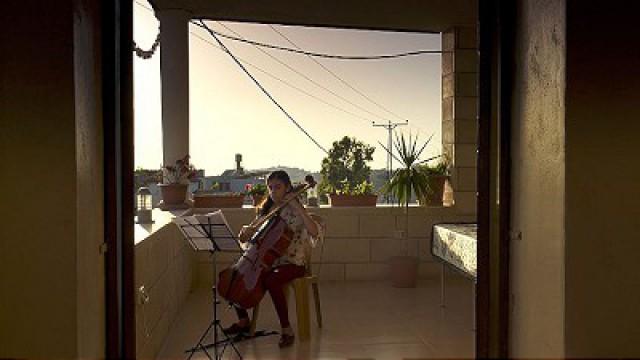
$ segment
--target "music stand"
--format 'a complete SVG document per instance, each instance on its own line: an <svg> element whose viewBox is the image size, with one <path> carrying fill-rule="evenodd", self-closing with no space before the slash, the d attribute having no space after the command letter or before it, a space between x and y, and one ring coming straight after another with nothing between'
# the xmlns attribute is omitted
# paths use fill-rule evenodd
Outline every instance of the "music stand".
<svg viewBox="0 0 640 360"><path fill-rule="evenodd" d="M206 215L196 215L192 216L175 218L173 221L179 228L181 232L195 251L205 251L210 253L212 258L212 264L213 282L212 290L213 304L213 317L210 323L199 339L198 344L185 352L190 353L188 359L191 359L195 352L201 350L206 354L209 359L216 360L221 359L228 345L232 345L231 346L240 359L242 359L240 352L233 343L233 339L226 334L223 329L217 316L217 305L219 304L215 279L217 274L215 254L218 252L242 252L237 239L233 234L221 211L217 211ZM202 344L207 335L213 328L213 343L207 344ZM211 347L214 349L214 358L206 349ZM222 332L223 338L219 338L218 329ZM217 350L220 345L224 346L220 352Z"/></svg>

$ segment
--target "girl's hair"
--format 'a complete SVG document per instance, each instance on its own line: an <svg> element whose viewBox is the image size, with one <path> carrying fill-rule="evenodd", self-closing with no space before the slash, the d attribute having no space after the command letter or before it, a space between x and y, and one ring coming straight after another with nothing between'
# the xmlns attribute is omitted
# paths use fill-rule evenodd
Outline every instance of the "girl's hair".
<svg viewBox="0 0 640 360"><path fill-rule="evenodd" d="M292 184L289 175L285 171L281 170L277 170L270 173L267 179L267 186L269 181L278 180L282 182L287 188L292 189ZM270 196L268 194L264 201L260 205L260 212L259 210L260 215L266 215L272 207L274 203Z"/></svg>

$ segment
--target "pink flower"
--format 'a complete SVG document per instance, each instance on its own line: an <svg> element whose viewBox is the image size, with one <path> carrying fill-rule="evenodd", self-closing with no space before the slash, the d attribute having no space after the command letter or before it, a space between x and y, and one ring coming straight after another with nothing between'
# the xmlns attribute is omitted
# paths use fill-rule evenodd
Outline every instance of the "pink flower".
<svg viewBox="0 0 640 360"><path fill-rule="evenodd" d="M176 184L185 183L197 176L197 172L195 168L192 164L189 164L189 154L184 157L176 161L175 165L166 165L162 166L161 175L164 183L171 184Z"/></svg>

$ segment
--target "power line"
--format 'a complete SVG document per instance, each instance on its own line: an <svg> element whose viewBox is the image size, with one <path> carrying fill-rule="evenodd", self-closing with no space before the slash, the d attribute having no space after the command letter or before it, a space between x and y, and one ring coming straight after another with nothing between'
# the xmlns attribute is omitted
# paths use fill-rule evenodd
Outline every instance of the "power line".
<svg viewBox="0 0 640 360"><path fill-rule="evenodd" d="M155 13L155 10L148 6L137 0L135 0L135 3L140 6L146 9Z"/></svg>
<svg viewBox="0 0 640 360"><path fill-rule="evenodd" d="M294 49L255 41L232 36L212 30L210 30L212 35L216 35L231 40L247 43L258 46L284 51L316 57L344 60L378 60L391 59L426 54L440 54L444 51L436 50L419 50L401 53L380 55L366 56L331 55L333 54L311 52L299 49ZM198 20L203 22L204 19L199 18Z"/></svg>
<svg viewBox="0 0 640 360"><path fill-rule="evenodd" d="M255 46L260 51L317 86L357 108L380 119L390 123L392 121L368 110L336 93L313 80L267 52L259 47ZM372 99L336 74L312 56L307 55L308 58L317 64L335 78L370 102L386 112L405 122L404 126L409 121L393 112ZM247 63L260 71L313 98L337 109L365 121L369 122L369 120L326 102L296 87L249 63ZM269 24L270 28L293 46L299 49L301 48L280 31L277 30L273 25ZM215 21L220 25L237 36L243 39L243 36L226 25L219 21ZM425 130L416 125L412 124L419 133Z"/></svg>
<svg viewBox="0 0 640 360"><path fill-rule="evenodd" d="M300 88L296 86L291 84L284 80L253 64L252 63L241 58L236 55L236 58L243 63L274 79L295 90L324 104L342 112L357 118L368 123L371 123L371 120L349 111L338 106L330 103ZM219 46L211 42L197 34L193 32L191 32L192 35L204 42L210 45L216 49L225 52L227 52Z"/></svg>
<svg viewBox="0 0 640 360"><path fill-rule="evenodd" d="M353 86L348 83L310 55L307 56L335 78L367 100L384 111L392 115L401 120L407 121L407 120L389 110L385 107L370 98ZM243 60L241 61L254 68L296 90L321 102L338 110L353 116L364 121L370 122L370 120L338 107L300 89L256 66L247 61ZM316 85L320 87L353 106L383 120L388 120L360 106L337 94L307 77L279 60L256 46L256 48L262 51L291 70L297 73ZM302 50L297 45L282 33L276 29L271 25L269 25L274 31L299 50ZM156 11L137 0L135 0L135 4L140 6L151 12ZM207 41L207 39L199 38L220 50L225 51L214 44ZM218 21L220 25L239 36L239 34ZM194 32L190 33L198 37Z"/></svg>
<svg viewBox="0 0 640 360"><path fill-rule="evenodd" d="M408 121L408 120L396 114L372 99L361 91L356 88L343 79L319 61L313 57L309 56L309 58L330 74L346 86L364 98L368 101L384 111L389 114L393 115L398 119L404 121ZM293 46L299 49L301 48L280 31L270 24L269 27L283 38ZM388 120L387 118L383 120Z"/></svg>
<svg viewBox="0 0 640 360"><path fill-rule="evenodd" d="M253 64L239 57L237 57L241 62L280 82L289 87L328 106L366 122L370 124L371 120L337 106L326 101L296 86L291 84L284 80ZM202 41L221 51L226 52L226 50L204 38L192 31L189 33ZM154 10L136 0L136 4L150 11ZM228 30L234 32L234 31L225 26ZM194 25L200 26L198 23L194 23ZM328 88L327 91L332 92ZM375 113L374 116L379 117ZM221 22L220 25L224 26Z"/></svg>
<svg viewBox="0 0 640 360"><path fill-rule="evenodd" d="M336 97L361 110L377 118L384 120L388 120L353 102L338 94L312 79L276 57L271 54L263 49L257 46L255 46L258 50L292 71L299 75L308 81L328 92ZM240 38L244 38L239 33L233 30L226 25L218 21L217 23Z"/></svg>
<svg viewBox="0 0 640 360"><path fill-rule="evenodd" d="M230 51L215 35L215 33L206 25L202 19L200 19L200 23L203 28L207 30L210 34L216 41L227 53L234 61L252 80L261 90L294 124L300 130L317 146L328 155L328 151L321 145L291 116L255 78Z"/></svg>
<svg viewBox="0 0 640 360"><path fill-rule="evenodd" d="M407 125L408 120L398 115L372 99L354 86L349 83L312 56L307 57L314 62L336 79L371 103L373 104L387 113L404 122L399 125ZM282 32L277 29L273 25L269 24L270 28L290 44L298 49L301 48ZM387 159L387 169L389 175L392 171L392 160L389 156ZM413 124L411 126L416 128L419 134L423 129ZM391 124L391 120L382 118L388 122L388 124ZM391 131L388 135L391 136Z"/></svg>
<svg viewBox="0 0 640 360"><path fill-rule="evenodd" d="M409 120L399 115L377 102L372 99L354 86L349 83L312 56L308 56L310 60L314 62L322 68L336 79L371 103L379 108L385 112L404 122L408 122ZM288 37L272 25L270 23L268 26L290 44L298 49L302 49ZM419 126L412 124L411 126L415 127L418 131L423 130ZM390 121L390 120L377 115L375 116L383 120Z"/></svg>
<svg viewBox="0 0 640 360"><path fill-rule="evenodd" d="M294 43L271 25L269 25L273 30L294 46L301 51L279 47L273 47L282 50L286 50L306 55L320 66L345 85L366 99L386 112L402 120L409 121L397 115L371 99L341 78L314 58L315 55L322 57L323 54L317 54L303 51ZM370 120L332 104L289 83L277 77L249 62L241 59L242 62L294 89L326 105L362 120L370 123ZM291 70L297 73L313 83L331 93L335 96L356 107L383 120L389 120L379 116L336 94L332 91L305 76L289 66L286 66ZM229 53L233 57L234 57L229 51L221 48L201 37L192 31L191 34L219 50ZM135 4L151 12L156 11L137 0L135 0ZM277 102L276 105L309 137L308 133L296 123ZM356 59L367 60L374 59L377 57L344 57L344 59ZM206 30L233 40L239 40L224 34L218 33L210 29L205 26ZM262 44L248 40L244 42L252 43L256 46L264 45L269 47L269 44ZM424 51L421 53L444 53L444 51ZM412 53L405 53L404 56L417 55L417 51ZM377 58L389 58L394 57L393 55L385 55ZM326 150L311 138L322 150L326 152ZM238 33L220 23L231 32ZM330 54L329 58L339 58L342 56L331 56ZM255 81L249 73L246 73ZM192 21L196 25L202 27L198 24ZM276 101L268 95L271 100ZM275 58L278 62L283 63ZM421 128L415 127L419 130Z"/></svg>
<svg viewBox="0 0 640 360"><path fill-rule="evenodd" d="M368 123L371 121L371 120L337 106L326 101L308 92L303 90L296 86L291 84L284 80L255 65L248 61L236 56L241 62L249 66L295 90L300 92L305 95L339 111L357 118ZM215 44L192 31L188 32L203 42L204 42L210 45L216 49L227 53L227 51ZM154 10L136 0L136 4L150 11ZM232 30L227 27L230 32L236 32ZM200 26L198 23L194 23L194 25ZM374 114L373 114L373 116L380 117ZM224 26L221 22L220 25Z"/></svg>

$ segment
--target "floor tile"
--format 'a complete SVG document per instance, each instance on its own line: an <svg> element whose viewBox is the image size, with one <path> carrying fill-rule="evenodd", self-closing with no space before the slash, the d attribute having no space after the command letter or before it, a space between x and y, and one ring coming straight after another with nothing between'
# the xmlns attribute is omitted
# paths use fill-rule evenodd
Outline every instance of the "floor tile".
<svg viewBox="0 0 640 360"><path fill-rule="evenodd" d="M390 359L467 358L474 357L475 335L473 329L472 282L461 278L448 279L445 307L440 306L440 281L421 281L415 289L395 289L386 281L321 282L320 289L324 327L320 330L316 325L314 312L311 316L312 334L309 342L297 342L289 349L279 349L277 345L279 335L268 336L240 342L236 345L245 360L267 359L324 359L328 360L367 359L385 360ZM211 291L202 289L191 293L177 319L170 327L169 334L157 358L186 358L185 349L193 347L212 318ZM279 323L268 294L261 305L258 329L279 330ZM234 311L226 306L219 305L218 314L222 324L227 327L235 317ZM228 346L224 353L224 359L238 359ZM290 306L290 317L292 325L296 329L295 306ZM197 351L193 359L207 359L206 354Z"/></svg>

